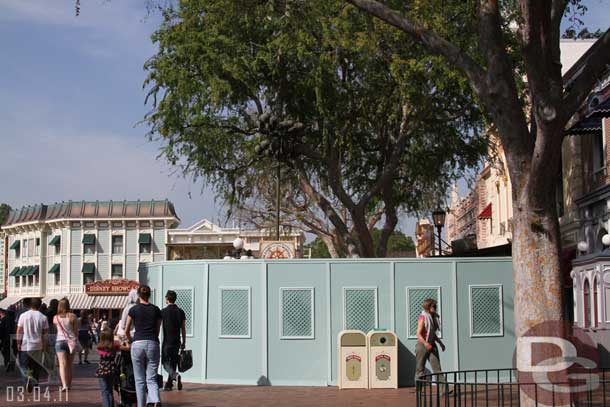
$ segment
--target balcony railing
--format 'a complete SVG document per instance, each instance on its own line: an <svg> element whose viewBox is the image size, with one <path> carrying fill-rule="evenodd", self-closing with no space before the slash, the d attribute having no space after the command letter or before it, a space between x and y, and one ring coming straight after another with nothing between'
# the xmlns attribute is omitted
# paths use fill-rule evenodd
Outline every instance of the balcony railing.
<svg viewBox="0 0 610 407"><path fill-rule="evenodd" d="M84 285L52 285L47 287L47 295L66 294L76 294L84 292Z"/></svg>
<svg viewBox="0 0 610 407"><path fill-rule="evenodd" d="M46 291L42 290L40 286L24 287L9 287L7 295L10 296L37 296L43 297L48 295L71 294L78 294L84 292L84 286L80 285L64 285L56 286L52 285L47 287Z"/></svg>

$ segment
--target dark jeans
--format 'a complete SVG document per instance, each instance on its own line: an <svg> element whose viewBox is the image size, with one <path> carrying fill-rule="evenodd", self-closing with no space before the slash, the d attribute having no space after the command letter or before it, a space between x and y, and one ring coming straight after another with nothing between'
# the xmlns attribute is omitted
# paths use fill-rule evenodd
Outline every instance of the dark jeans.
<svg viewBox="0 0 610 407"><path fill-rule="evenodd" d="M5 368L6 366L7 368L12 361L11 358L11 349L10 338L6 338L8 339L3 340L1 345L0 346Z"/></svg>
<svg viewBox="0 0 610 407"><path fill-rule="evenodd" d="M101 390L102 406L105 407L114 407L113 390L113 386L114 382L113 380L113 376L106 376L104 377L98 377L99 382Z"/></svg>
<svg viewBox="0 0 610 407"><path fill-rule="evenodd" d="M177 368L179 357L179 346L166 345L164 344L162 351L162 363L163 367L169 376L168 380L170 384L178 377Z"/></svg>
<svg viewBox="0 0 610 407"><path fill-rule="evenodd" d="M20 368L23 379L27 384L27 377L32 377L37 383L40 377L40 373L44 370L42 364L42 357L43 353L40 349L36 351L23 351L19 352L19 356Z"/></svg>

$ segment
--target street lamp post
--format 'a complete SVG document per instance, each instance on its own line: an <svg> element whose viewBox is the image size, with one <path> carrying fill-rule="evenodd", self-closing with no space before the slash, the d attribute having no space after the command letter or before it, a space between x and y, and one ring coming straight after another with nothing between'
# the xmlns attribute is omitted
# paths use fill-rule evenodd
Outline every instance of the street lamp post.
<svg viewBox="0 0 610 407"><path fill-rule="evenodd" d="M439 206L433 211L432 215L434 224L437 228L438 240L438 244L439 256L442 256L442 248L441 231L444 226L445 222L446 212L441 208L439 203Z"/></svg>
<svg viewBox="0 0 610 407"><path fill-rule="evenodd" d="M281 185L281 165L282 161L287 161L296 154L295 149L303 140L304 126L302 123L291 120L287 120L280 122L276 116L269 113L264 113L259 118L259 125L257 137L259 141L255 148L255 153L260 156L266 155L274 158L277 164L276 171L277 186L276 187L276 240L280 241Z"/></svg>

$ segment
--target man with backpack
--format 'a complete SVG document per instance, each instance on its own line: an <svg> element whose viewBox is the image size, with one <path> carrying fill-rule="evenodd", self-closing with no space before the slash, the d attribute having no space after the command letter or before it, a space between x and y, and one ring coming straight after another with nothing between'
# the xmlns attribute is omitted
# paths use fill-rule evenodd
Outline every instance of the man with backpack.
<svg viewBox="0 0 610 407"><path fill-rule="evenodd" d="M175 304L177 296L176 291L168 290L165 297L167 306L162 310L163 330L162 359L163 368L168 372L168 379L164 387L164 391L172 391L174 381L176 381L178 390L182 390L182 385L181 378L177 371L180 349L184 350L186 341L186 317L184 311ZM180 334L183 338L180 342Z"/></svg>

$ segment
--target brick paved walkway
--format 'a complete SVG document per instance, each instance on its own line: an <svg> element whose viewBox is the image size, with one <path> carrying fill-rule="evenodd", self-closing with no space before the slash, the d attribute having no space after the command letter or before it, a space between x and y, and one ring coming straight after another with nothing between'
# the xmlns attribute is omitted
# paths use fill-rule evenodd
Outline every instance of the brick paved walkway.
<svg viewBox="0 0 610 407"><path fill-rule="evenodd" d="M185 382L183 391L161 392L164 407L212 406L217 407L273 407L277 406L302 407L351 406L349 407L366 406L392 407L415 406L414 388L403 388L396 390L339 390L335 387L266 387L190 384ZM75 365L75 379L68 401L59 401L58 387L54 387L50 389L48 402L42 394L40 402L27 401L27 396L31 399L32 395L24 394L24 401L18 401L18 386L22 385L17 375L0 373L0 407L43 406L61 407L65 406L82 407L97 407L102 405L97 380L94 376L95 364L82 366ZM10 400L11 385L13 390L13 401ZM43 388L42 393L44 393L45 382Z"/></svg>

